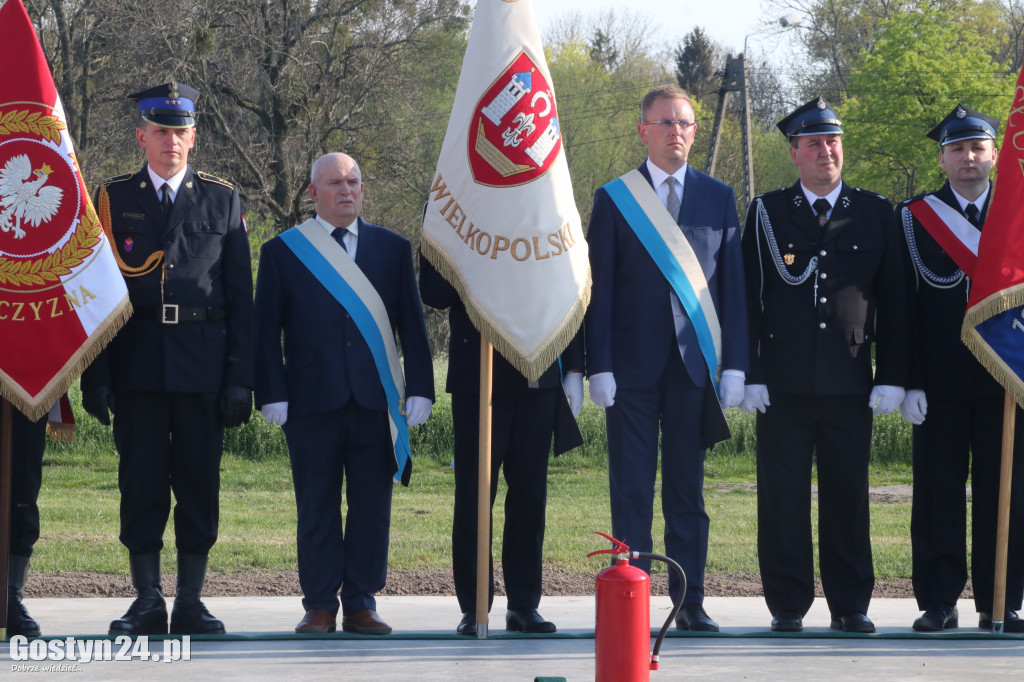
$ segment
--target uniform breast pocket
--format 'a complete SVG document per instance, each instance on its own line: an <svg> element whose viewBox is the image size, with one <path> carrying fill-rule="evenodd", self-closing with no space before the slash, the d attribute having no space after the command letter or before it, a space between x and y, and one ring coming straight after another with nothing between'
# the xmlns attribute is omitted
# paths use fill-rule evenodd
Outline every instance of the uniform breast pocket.
<svg viewBox="0 0 1024 682"><path fill-rule="evenodd" d="M187 240L189 253L192 257L214 259L218 258L221 252L223 239L226 231L224 225L217 222L207 221L201 222L197 221L185 223L183 230Z"/></svg>
<svg viewBox="0 0 1024 682"><path fill-rule="evenodd" d="M150 254L160 249L159 235L156 227L149 223L143 214L125 214L121 219L116 221L112 229L113 237L119 253L126 264L131 267L136 267L142 264Z"/></svg>

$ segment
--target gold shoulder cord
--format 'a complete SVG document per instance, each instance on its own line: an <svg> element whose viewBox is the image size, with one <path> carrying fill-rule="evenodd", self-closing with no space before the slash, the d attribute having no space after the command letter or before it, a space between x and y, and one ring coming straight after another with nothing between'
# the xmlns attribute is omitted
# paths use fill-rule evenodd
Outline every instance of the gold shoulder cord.
<svg viewBox="0 0 1024 682"><path fill-rule="evenodd" d="M111 230L111 223L110 202L106 185L101 185L99 195L99 203L98 210L101 223L119 268L125 277L139 277L150 273L158 267L164 255L164 251L160 250L151 254L140 267L130 267L122 260Z"/></svg>

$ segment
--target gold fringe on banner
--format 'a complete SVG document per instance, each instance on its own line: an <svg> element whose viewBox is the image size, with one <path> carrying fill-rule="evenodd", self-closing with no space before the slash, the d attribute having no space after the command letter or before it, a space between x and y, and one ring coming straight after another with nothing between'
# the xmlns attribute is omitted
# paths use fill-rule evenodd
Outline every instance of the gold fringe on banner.
<svg viewBox="0 0 1024 682"><path fill-rule="evenodd" d="M982 337L977 331L976 327L994 316L1024 305L1024 284L1019 284L992 294L968 310L961 330L961 339L976 358L1006 391L1012 395L1020 407L1024 409L1024 379L1020 377L1003 361L999 355Z"/></svg>
<svg viewBox="0 0 1024 682"><path fill-rule="evenodd" d="M525 356L503 336L483 311L472 305L466 295L465 286L458 273L457 269L449 260L447 254L424 234L421 241L422 253L438 271L457 291L465 306L468 314L475 327L503 357L530 381L536 381L555 362L578 332L590 300L592 282L589 271L582 290L558 328L552 332L532 355Z"/></svg>

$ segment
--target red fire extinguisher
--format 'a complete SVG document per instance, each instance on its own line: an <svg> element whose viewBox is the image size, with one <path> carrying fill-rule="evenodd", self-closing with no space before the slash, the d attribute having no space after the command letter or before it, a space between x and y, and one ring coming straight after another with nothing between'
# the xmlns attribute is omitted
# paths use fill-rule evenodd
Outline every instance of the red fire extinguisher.
<svg viewBox="0 0 1024 682"><path fill-rule="evenodd" d="M651 553L631 551L628 546L606 534L596 531L600 535L613 542L614 548L589 553L588 557L603 554L614 554L615 564L601 572L596 579L595 669L597 682L645 682L650 680L650 670L659 670L659 654L662 641L682 604L675 603L657 638L652 653L650 649L650 578L646 571L629 565L629 558L644 558L664 561L674 568L680 576L682 587L680 594L685 594L686 578L680 564L665 556Z"/></svg>

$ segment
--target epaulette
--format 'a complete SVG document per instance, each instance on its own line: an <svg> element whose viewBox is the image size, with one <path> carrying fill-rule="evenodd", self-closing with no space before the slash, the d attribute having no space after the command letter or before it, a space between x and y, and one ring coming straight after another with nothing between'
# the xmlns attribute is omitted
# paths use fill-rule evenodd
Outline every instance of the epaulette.
<svg viewBox="0 0 1024 682"><path fill-rule="evenodd" d="M888 199L883 195L858 187L854 190L866 195L872 197L879 199L883 201L888 201Z"/></svg>
<svg viewBox="0 0 1024 682"><path fill-rule="evenodd" d="M207 173L198 170L196 173L201 180L221 185L235 190L235 185L229 181Z"/></svg>
<svg viewBox="0 0 1024 682"><path fill-rule="evenodd" d="M763 198L779 194L785 192L789 187L781 187L781 188L763 193L757 196L756 198Z"/></svg>
<svg viewBox="0 0 1024 682"><path fill-rule="evenodd" d="M128 180L134 175L130 173L117 176L103 180L98 184L103 185L107 185Z"/></svg>
<svg viewBox="0 0 1024 682"><path fill-rule="evenodd" d="M904 200L898 204L898 207L902 207L908 205L913 202L920 200L932 194L932 192L924 192L917 195Z"/></svg>

